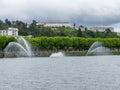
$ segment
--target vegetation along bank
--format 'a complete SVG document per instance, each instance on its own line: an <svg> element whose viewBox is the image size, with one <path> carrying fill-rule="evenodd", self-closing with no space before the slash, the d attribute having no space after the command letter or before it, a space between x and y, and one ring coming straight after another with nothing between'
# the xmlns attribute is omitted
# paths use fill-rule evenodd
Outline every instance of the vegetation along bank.
<svg viewBox="0 0 120 90"><path fill-rule="evenodd" d="M99 41L104 43L102 44L106 47L110 48L111 50L112 51L119 52L120 48L120 38L89 38L73 37L39 37L33 38L25 37L26 40L31 43L32 50L35 52L38 52L51 51L49 52L54 51L52 52L57 51L63 51L67 52L70 51L74 52L77 51L75 52L87 51L92 44L96 41ZM15 37L1 36L0 37L0 51L3 52L5 47L7 46L9 42L17 42L16 38Z"/></svg>

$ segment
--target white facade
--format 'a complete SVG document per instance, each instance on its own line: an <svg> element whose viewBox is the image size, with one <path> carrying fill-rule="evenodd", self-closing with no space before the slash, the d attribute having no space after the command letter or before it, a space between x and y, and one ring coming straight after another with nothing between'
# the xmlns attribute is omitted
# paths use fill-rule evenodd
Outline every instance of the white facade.
<svg viewBox="0 0 120 90"><path fill-rule="evenodd" d="M60 27L64 26L67 27L71 27L71 23L67 22L40 22L36 24L38 25L42 25L46 27Z"/></svg>
<svg viewBox="0 0 120 90"><path fill-rule="evenodd" d="M117 32L117 36L120 36L120 32Z"/></svg>
<svg viewBox="0 0 120 90"><path fill-rule="evenodd" d="M0 30L0 35L5 36L18 36L18 29L16 28L8 28L8 30Z"/></svg>
<svg viewBox="0 0 120 90"><path fill-rule="evenodd" d="M114 33L114 28L112 27L91 27L90 30L95 32L99 31L100 32L105 32L106 29L110 29L112 33L113 31Z"/></svg>

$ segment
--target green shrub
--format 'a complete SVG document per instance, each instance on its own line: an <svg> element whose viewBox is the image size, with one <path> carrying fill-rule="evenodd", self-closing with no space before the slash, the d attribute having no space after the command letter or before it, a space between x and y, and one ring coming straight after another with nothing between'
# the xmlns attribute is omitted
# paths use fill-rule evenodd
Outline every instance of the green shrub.
<svg viewBox="0 0 120 90"><path fill-rule="evenodd" d="M68 50L72 50L70 49L75 50L88 50L91 45L96 41L99 41L103 43L105 47L107 47L111 49L120 49L120 39L118 38L88 38L72 37L39 37L35 38L30 38L28 39L31 43L34 49L35 48L42 50L55 50L53 49L61 50L65 50L63 49Z"/></svg>
<svg viewBox="0 0 120 90"><path fill-rule="evenodd" d="M10 42L16 41L15 37L4 36L0 36L0 50L3 50L8 44Z"/></svg>

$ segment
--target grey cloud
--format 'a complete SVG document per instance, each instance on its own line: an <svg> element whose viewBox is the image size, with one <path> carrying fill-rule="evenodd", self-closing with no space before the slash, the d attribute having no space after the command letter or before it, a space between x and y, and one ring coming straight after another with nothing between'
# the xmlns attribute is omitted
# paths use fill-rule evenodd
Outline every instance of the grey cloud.
<svg viewBox="0 0 120 90"><path fill-rule="evenodd" d="M120 22L119 15L120 17L120 0L5 0L1 0L0 3L0 10L2 13L0 14L0 18L3 19L3 18L18 19L29 21L30 20L35 19L38 21L64 21L75 22L80 24L93 25L99 25L103 24L108 25Z"/></svg>

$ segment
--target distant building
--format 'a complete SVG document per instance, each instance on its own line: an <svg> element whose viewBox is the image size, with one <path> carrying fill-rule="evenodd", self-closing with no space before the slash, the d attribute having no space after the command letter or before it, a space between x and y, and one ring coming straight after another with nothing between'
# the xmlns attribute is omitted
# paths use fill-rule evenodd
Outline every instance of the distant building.
<svg viewBox="0 0 120 90"><path fill-rule="evenodd" d="M71 27L71 23L67 22L40 22L36 24L38 25L42 25L46 27L60 27L64 26L67 27Z"/></svg>
<svg viewBox="0 0 120 90"><path fill-rule="evenodd" d="M98 32L97 31L101 32L105 32L106 28L107 29L111 30L111 32L114 32L114 28L112 27L91 27L90 30L94 32Z"/></svg>
<svg viewBox="0 0 120 90"><path fill-rule="evenodd" d="M18 36L18 28L8 28L8 30L0 30L0 35L5 36Z"/></svg>
<svg viewBox="0 0 120 90"><path fill-rule="evenodd" d="M120 32L117 32L117 36L120 36Z"/></svg>

